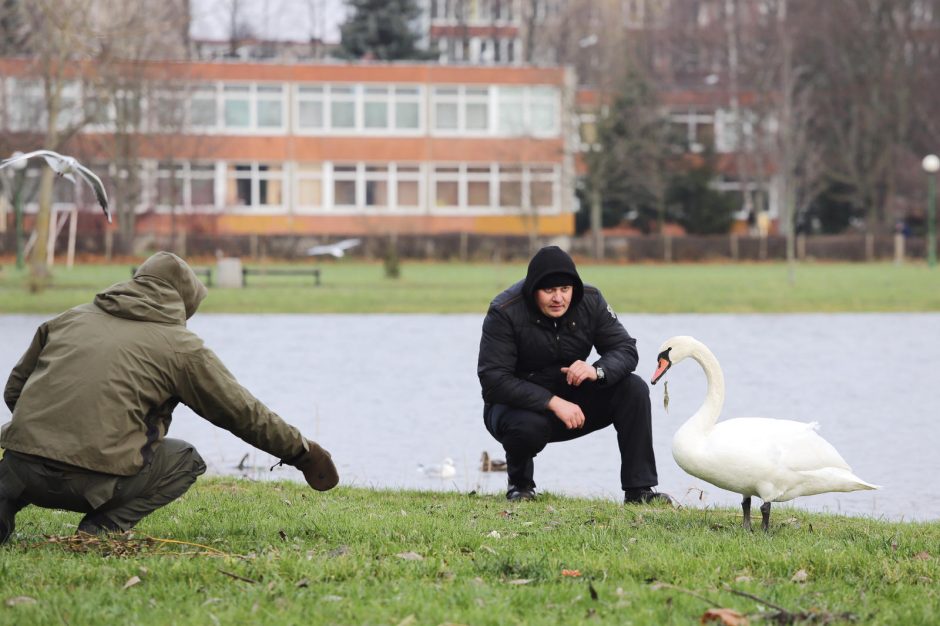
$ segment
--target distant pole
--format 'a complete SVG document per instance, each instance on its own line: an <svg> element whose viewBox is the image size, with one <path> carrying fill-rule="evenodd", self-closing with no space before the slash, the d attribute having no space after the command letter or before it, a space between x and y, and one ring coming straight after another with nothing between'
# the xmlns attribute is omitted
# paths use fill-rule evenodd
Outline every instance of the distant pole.
<svg viewBox="0 0 940 626"><path fill-rule="evenodd" d="M14 199L13 203L15 227L16 263L17 269L21 270L25 267L24 255L23 232L23 189L25 185L25 176L26 160L13 163L11 166L16 172L14 178ZM15 156L19 153L15 153L11 156Z"/></svg>
<svg viewBox="0 0 940 626"><path fill-rule="evenodd" d="M940 157L933 154L926 155L922 162L922 166L928 176L928 204L927 211L928 215L927 250L927 261L930 268L934 267L937 261L936 256L936 174L940 168Z"/></svg>
<svg viewBox="0 0 940 626"><path fill-rule="evenodd" d="M23 269L25 265L24 256L23 229L23 209L22 205L23 185L22 175L17 173L17 186L14 197L15 242L16 248L16 266L19 270Z"/></svg>
<svg viewBox="0 0 940 626"><path fill-rule="evenodd" d="M602 260L604 256L604 245L602 227L602 207L600 191L593 185L590 194L590 225L592 234L594 259L598 260Z"/></svg>

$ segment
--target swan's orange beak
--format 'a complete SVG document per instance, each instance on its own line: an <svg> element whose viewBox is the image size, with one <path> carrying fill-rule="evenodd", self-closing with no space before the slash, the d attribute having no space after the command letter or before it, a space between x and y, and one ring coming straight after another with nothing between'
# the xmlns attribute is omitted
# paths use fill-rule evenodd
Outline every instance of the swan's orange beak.
<svg viewBox="0 0 940 626"><path fill-rule="evenodd" d="M660 357L658 360L658 365L651 379L651 384L655 385L658 381L666 372L670 368L672 364L667 358Z"/></svg>

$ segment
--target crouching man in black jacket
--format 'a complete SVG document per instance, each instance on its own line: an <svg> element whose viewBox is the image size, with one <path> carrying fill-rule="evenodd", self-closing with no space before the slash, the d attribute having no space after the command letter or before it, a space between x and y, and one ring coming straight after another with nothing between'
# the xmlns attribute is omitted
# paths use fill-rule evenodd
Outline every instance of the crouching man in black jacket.
<svg viewBox="0 0 940 626"><path fill-rule="evenodd" d="M477 371L483 391L485 428L505 447L509 483L507 495L508 500L531 499L535 497L533 458L549 443L570 440L614 424L621 456L621 483L627 503L647 503L655 500L672 501L669 496L651 489L658 483L652 441L649 390L644 380L633 373L638 361L635 343L597 288L583 284L569 255L556 246L542 248L530 261L526 278L498 295L491 304L483 324ZM594 346L601 357L593 365L585 362Z"/></svg>

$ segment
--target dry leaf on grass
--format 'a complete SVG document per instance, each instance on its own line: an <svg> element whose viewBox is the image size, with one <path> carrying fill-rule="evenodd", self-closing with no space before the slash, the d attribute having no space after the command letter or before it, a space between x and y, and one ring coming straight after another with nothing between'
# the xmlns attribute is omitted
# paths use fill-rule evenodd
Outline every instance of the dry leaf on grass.
<svg viewBox="0 0 940 626"><path fill-rule="evenodd" d="M749 623L747 617L732 609L722 608L713 608L706 611L702 616L700 622L702 624L715 621L719 622L724 626L747 626Z"/></svg>
<svg viewBox="0 0 940 626"><path fill-rule="evenodd" d="M801 583L805 583L808 579L808 572L804 569L799 569L791 578L791 582Z"/></svg>
<svg viewBox="0 0 940 626"><path fill-rule="evenodd" d="M140 577L134 575L126 581L123 587L125 590L136 585L140 583L141 581Z"/></svg>
<svg viewBox="0 0 940 626"><path fill-rule="evenodd" d="M494 530L489 533L488 534L489 537L494 538L501 538L501 534L496 530Z"/></svg>
<svg viewBox="0 0 940 626"><path fill-rule="evenodd" d="M927 551L923 551L914 555L913 558L915 560L921 560L926 561L931 559L930 555Z"/></svg>
<svg viewBox="0 0 940 626"><path fill-rule="evenodd" d="M308 579L304 578L294 584L296 588L305 588L309 587L310 583Z"/></svg>
<svg viewBox="0 0 940 626"><path fill-rule="evenodd" d="M570 570L572 569L563 569L560 574L564 577L580 577L582 572L576 569Z"/></svg>
<svg viewBox="0 0 940 626"><path fill-rule="evenodd" d="M397 557L406 560L412 560L417 561L424 560L423 556L418 553L411 551L396 554Z"/></svg>
<svg viewBox="0 0 940 626"><path fill-rule="evenodd" d="M418 621L412 613L399 622L397 626L410 626Z"/></svg>
<svg viewBox="0 0 940 626"><path fill-rule="evenodd" d="M514 579L508 581L508 584L513 585L524 585L528 584L532 582L532 579Z"/></svg>
<svg viewBox="0 0 940 626"><path fill-rule="evenodd" d="M6 607L13 607L24 604L28 605L37 603L37 599L27 596L18 596L9 598L5 602Z"/></svg>

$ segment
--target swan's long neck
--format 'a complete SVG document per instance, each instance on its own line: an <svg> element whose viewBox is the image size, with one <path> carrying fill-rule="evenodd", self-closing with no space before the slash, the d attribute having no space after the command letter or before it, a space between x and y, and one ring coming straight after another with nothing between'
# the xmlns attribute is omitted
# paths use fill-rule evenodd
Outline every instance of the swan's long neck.
<svg viewBox="0 0 940 626"><path fill-rule="evenodd" d="M722 410L725 392L723 374L717 359L705 345L696 341L690 356L700 364L706 376L707 385L706 396L701 406L686 422L683 427L697 430L705 433L713 427Z"/></svg>

